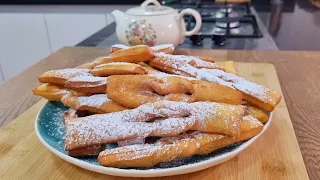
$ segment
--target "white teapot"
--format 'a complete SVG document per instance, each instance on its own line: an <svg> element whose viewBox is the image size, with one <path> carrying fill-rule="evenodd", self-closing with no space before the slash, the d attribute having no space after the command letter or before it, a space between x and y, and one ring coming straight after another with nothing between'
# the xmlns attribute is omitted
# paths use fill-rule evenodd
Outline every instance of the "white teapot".
<svg viewBox="0 0 320 180"><path fill-rule="evenodd" d="M198 11L191 9L184 9L179 13L174 9L170 7L163 6L156 0L146 0L138 7L128 9L125 13L115 9L112 13L117 24L116 29L117 36L121 43L132 46L135 45L143 44L151 46L162 44L172 44L176 46L180 44L184 41L185 36L190 36L197 33L201 26L202 20L200 15ZM183 18L185 14L192 15L195 19L196 25L191 31L186 31L185 24ZM152 3L155 5L148 5Z"/></svg>

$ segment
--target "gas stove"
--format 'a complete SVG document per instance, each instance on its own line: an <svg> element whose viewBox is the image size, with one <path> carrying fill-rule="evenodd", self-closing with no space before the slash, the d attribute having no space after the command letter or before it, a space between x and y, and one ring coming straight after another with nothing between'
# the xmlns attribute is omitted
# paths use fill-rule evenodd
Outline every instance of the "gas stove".
<svg viewBox="0 0 320 180"><path fill-rule="evenodd" d="M190 8L197 9L201 14L203 22L199 33L189 38L185 38L184 42L176 48L195 49L223 49L246 50L278 50L277 46L253 7L248 4L228 5L230 4L215 4L213 0L209 1L191 0L179 0L181 1L171 0L171 3L165 3L164 5L173 7L179 11L186 8ZM88 46L109 47L112 45L121 43L115 34L116 26L115 21L81 42L76 46ZM189 30L194 27L195 23L193 18L191 17L185 17L186 27Z"/></svg>
<svg viewBox="0 0 320 180"><path fill-rule="evenodd" d="M202 25L200 30L197 34L190 37L192 44L196 46L201 46L205 38L211 38L215 45L220 46L225 45L226 40L232 38L259 38L263 37L255 16L252 12L249 3L232 4L222 3L218 4L213 1L193 0L183 0L179 1L174 1L170 3L165 3L166 1L161 2L167 6L173 7L179 11L186 8L192 8L197 10L200 14L202 18ZM185 16L184 18L187 30L193 29L195 25L195 19L191 16Z"/></svg>

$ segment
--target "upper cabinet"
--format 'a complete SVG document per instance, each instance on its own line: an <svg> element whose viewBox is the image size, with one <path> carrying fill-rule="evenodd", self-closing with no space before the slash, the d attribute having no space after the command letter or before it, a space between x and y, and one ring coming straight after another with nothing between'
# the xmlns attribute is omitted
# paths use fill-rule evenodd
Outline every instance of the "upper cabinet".
<svg viewBox="0 0 320 180"><path fill-rule="evenodd" d="M0 13L0 61L4 79L7 79L17 74L50 54L51 52L45 24L45 18L44 14L38 13Z"/></svg>
<svg viewBox="0 0 320 180"><path fill-rule="evenodd" d="M52 13L48 14L45 14L46 23L48 30L50 44L53 52L65 46L71 46L75 45L85 39L99 30L106 26L107 23L106 14L81 14L71 13L73 14L65 13L60 13L58 14Z"/></svg>

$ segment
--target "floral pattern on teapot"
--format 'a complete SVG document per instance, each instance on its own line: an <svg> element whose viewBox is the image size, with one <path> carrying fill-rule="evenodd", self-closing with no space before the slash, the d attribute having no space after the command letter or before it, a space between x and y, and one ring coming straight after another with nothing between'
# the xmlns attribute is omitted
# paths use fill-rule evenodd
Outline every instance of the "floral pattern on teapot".
<svg viewBox="0 0 320 180"><path fill-rule="evenodd" d="M131 46L137 45L144 44L151 46L155 45L156 43L156 32L153 28L152 25L145 20L138 20L140 21L134 20L128 25L128 29L126 31L126 38L128 42Z"/></svg>

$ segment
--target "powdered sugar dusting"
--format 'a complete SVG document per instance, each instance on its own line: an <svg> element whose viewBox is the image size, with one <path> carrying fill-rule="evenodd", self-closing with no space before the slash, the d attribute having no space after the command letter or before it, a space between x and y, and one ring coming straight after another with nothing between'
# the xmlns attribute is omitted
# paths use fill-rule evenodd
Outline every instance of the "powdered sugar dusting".
<svg viewBox="0 0 320 180"><path fill-rule="evenodd" d="M157 45L150 48L156 51L162 50L163 49L170 48L172 50L176 49L175 48L173 44L164 44L160 45Z"/></svg>
<svg viewBox="0 0 320 180"><path fill-rule="evenodd" d="M106 94L94 94L96 95L88 96L82 96L78 97L79 104L80 108L82 106L86 106L99 108L101 106L105 103L111 101L107 96Z"/></svg>
<svg viewBox="0 0 320 180"><path fill-rule="evenodd" d="M82 118L73 119L73 121L66 121L67 131L66 145L74 146L74 148L91 145L118 141L124 139L130 139L138 137L156 136L170 134L178 134L186 131L196 126L199 130L204 128L205 130L208 118L212 120L219 115L218 111L228 106L232 106L228 110L232 111L232 107L236 110L235 106L219 104L220 103L206 102L189 103L177 102L163 101L161 102L145 104L135 109L101 115L95 115ZM239 120L225 117L225 121L229 121L231 124ZM163 118L152 122L147 122L158 118ZM235 113L245 113L240 111ZM228 113L229 116L234 113ZM238 129L234 126L234 130Z"/></svg>
<svg viewBox="0 0 320 180"><path fill-rule="evenodd" d="M268 103L272 105L276 105L278 99L276 93L261 85L256 84L236 75L229 73L224 72L217 67L217 68L206 67L206 66L214 63L207 62L205 63L201 61L195 60L188 56L181 56L170 55L162 53L157 53L157 56L161 56L162 58L151 60L156 62L154 63L164 64L164 70L168 67L173 68L175 74L183 75L187 74L198 79L207 80L207 81L215 83L235 89L236 89L244 93L254 97L260 100L260 101ZM194 67L189 64L191 61L195 63L195 66L205 67L206 68L198 68ZM275 94L275 98L271 95L269 94Z"/></svg>
<svg viewBox="0 0 320 180"><path fill-rule="evenodd" d="M77 76L79 77L75 77L68 80L70 82L100 82L106 84L107 80L107 78L105 77L88 76L87 76Z"/></svg>
<svg viewBox="0 0 320 180"><path fill-rule="evenodd" d="M255 83L250 82L243 78L233 74L224 72L225 71L219 70L205 69L201 69L198 71L202 73L207 75L202 78L205 79L209 81L214 77L221 79L224 81L224 85L232 86L236 89L242 92L250 95L264 102L270 102L274 103L274 100L267 94L270 90L261 85L259 85ZM220 83L216 81L216 83Z"/></svg>
<svg viewBox="0 0 320 180"><path fill-rule="evenodd" d="M173 55L167 54L160 52L161 53L157 53L156 56L159 56L164 58L166 60L162 63L164 63L166 69L166 66L174 68L174 69L182 71L194 77L196 77L197 73L197 68L195 67L204 67L216 69L216 68L220 69L223 68L219 65L215 63L208 62L200 59L193 56L177 55ZM185 75L182 73L182 74L178 71L174 73L181 75ZM191 64L191 63L194 65L193 67Z"/></svg>
<svg viewBox="0 0 320 180"><path fill-rule="evenodd" d="M151 71L148 75L153 76L159 78L163 78L170 77L170 76L183 78L189 80L197 80L196 78L184 76L177 75L171 74L166 73L162 72Z"/></svg>
<svg viewBox="0 0 320 180"><path fill-rule="evenodd" d="M95 66L95 68L99 68L104 67L108 65L133 65L140 66L140 65L132 63L124 62L110 62L108 63L102 64Z"/></svg>
<svg viewBox="0 0 320 180"><path fill-rule="evenodd" d="M245 116L243 117L243 121L247 121L250 122L251 126L250 128L253 129L253 128L262 127L263 125L259 120L250 115Z"/></svg>
<svg viewBox="0 0 320 180"><path fill-rule="evenodd" d="M163 50L161 49L171 48L169 49L174 50L175 48L173 44L163 44L159 45L153 46L150 48L156 51ZM111 48L127 49L131 47L121 44L114 44L116 45L112 45Z"/></svg>
<svg viewBox="0 0 320 180"><path fill-rule="evenodd" d="M110 47L113 48L126 49L130 47L123 44L115 44Z"/></svg>
<svg viewBox="0 0 320 180"><path fill-rule="evenodd" d="M119 147L131 145L138 144L144 144L145 142L145 138L143 137L136 137L138 138L127 140L119 141L117 142Z"/></svg>
<svg viewBox="0 0 320 180"><path fill-rule="evenodd" d="M101 152L100 152L99 156L107 155L111 155L112 154L117 155L117 160L131 160L138 159L142 157L150 156L155 153L161 149L161 146L157 146L146 144L142 145L133 145L116 148L112 149L108 149Z"/></svg>
<svg viewBox="0 0 320 180"><path fill-rule="evenodd" d="M56 70L52 70L45 73L46 74L54 74L54 77L67 79L78 76L92 76L89 72L89 70L87 69L68 68L64 69Z"/></svg>

